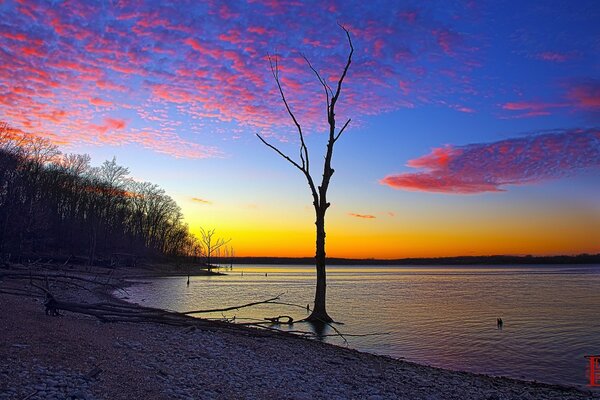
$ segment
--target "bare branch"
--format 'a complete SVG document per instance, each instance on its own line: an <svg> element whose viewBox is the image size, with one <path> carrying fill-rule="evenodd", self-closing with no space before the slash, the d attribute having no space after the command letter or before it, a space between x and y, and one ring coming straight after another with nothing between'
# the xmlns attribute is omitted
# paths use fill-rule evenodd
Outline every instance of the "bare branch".
<svg viewBox="0 0 600 400"><path fill-rule="evenodd" d="M326 95L327 111L327 115L329 115L330 105L330 95L333 96L333 92L332 90L325 80L320 74L313 66L308 58L307 58L303 53L302 56L319 81L323 87Z"/></svg>
<svg viewBox="0 0 600 400"><path fill-rule="evenodd" d="M344 131L351 121L351 119L348 119L339 132L335 137L334 140L334 142L336 142Z"/></svg>
<svg viewBox="0 0 600 400"><path fill-rule="evenodd" d="M274 146L269 143L258 134L255 135L267 146L272 149L276 152L282 157L305 174L307 174L306 173L305 169L296 162L282 152Z"/></svg>
<svg viewBox="0 0 600 400"><path fill-rule="evenodd" d="M352 57L354 50L350 34L347 28L342 25L338 23L339 26L345 31L348 41L351 50L348 56L347 62L340 78L338 81L337 88L335 94L332 99L331 104L332 102L332 110L337 101L341 92L342 84L347 74L347 72L351 64Z"/></svg>
<svg viewBox="0 0 600 400"><path fill-rule="evenodd" d="M313 197L314 202L318 204L319 198L312 177L306 167L305 169L297 163L274 146L269 143L262 138L259 134L255 135L267 146L276 152L282 157L289 162L303 173L306 178Z"/></svg>
<svg viewBox="0 0 600 400"><path fill-rule="evenodd" d="M228 311L235 310L242 308L250 307L256 305L275 302L273 301L279 300L283 293L272 298L262 301L258 301L245 304L241 305L217 309L213 309L199 310L183 312L179 314L187 315L203 313L222 312Z"/></svg>
<svg viewBox="0 0 600 400"><path fill-rule="evenodd" d="M302 162L302 170L306 169L306 171L309 171L308 165L309 161L308 156L308 151L306 146L304 140L302 129L295 115L292 111L286 98L280 81L279 76L278 61L276 56L274 63L272 58L269 54L268 58L270 63L271 71L276 83L281 97L286 109L288 113L292 119L298 131L301 143L300 157ZM304 155L302 154L304 151Z"/></svg>

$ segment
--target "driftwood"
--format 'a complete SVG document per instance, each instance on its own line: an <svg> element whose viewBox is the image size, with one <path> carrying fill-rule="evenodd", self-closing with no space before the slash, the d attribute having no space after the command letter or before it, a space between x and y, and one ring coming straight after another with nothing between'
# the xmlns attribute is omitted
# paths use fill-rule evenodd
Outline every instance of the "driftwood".
<svg viewBox="0 0 600 400"><path fill-rule="evenodd" d="M15 280L22 280L47 282L51 279L53 283L58 283L74 287L88 291L90 291L90 289L84 285L75 282L82 282L105 286L115 290L124 291L122 287L112 284L108 282L102 283L95 280L75 275L70 275L65 272L63 273L47 273L43 274L39 273L34 273L30 271L24 271L20 272L15 271L11 272L0 272L0 278L7 278Z"/></svg>
<svg viewBox="0 0 600 400"><path fill-rule="evenodd" d="M283 293L271 298L263 301L259 301L237 306L233 306L225 308L215 309L210 309L191 311L180 313L186 315L205 313L220 312L230 311L253 306L261 304L268 304L266 303L279 304L277 302L283 294Z"/></svg>
<svg viewBox="0 0 600 400"><path fill-rule="evenodd" d="M292 317L287 315L283 315L281 316L274 317L268 318L263 318L267 321L270 321L271 323L282 324L289 324L289 325L293 324L293 320L294 321ZM281 319L288 319L285 321L281 321Z"/></svg>
<svg viewBox="0 0 600 400"><path fill-rule="evenodd" d="M68 287L90 291L90 284L99 285L113 289L123 290L120 286L109 284L112 274L105 280L99 281L96 275L93 280L88 277L68 274L64 272L41 273L23 269L0 271L0 282L28 280L30 286L39 292L17 287L3 287L0 292L5 294L44 298L45 314L52 316L58 316L60 311L65 311L77 313L94 317L103 322L156 323L182 327L193 330L197 329L215 331L232 331L241 332L250 336L265 336L282 335L290 337L321 338L331 336L338 336L348 345L347 337L380 335L380 333L359 335L343 334L331 323L323 321L324 325L330 326L335 334L318 334L312 331L292 330L282 330L272 326L275 324L290 325L302 323L315 323L304 319L296 321L289 315L282 315L274 317L269 317L253 322L235 322L235 317L228 319L224 314L222 319L212 320L191 316L197 314L233 311L262 304L274 304L290 306L306 310L306 307L281 301L283 293L265 300L227 307L179 312L165 310L134 304L110 302L102 302L91 304L62 301L51 290L51 285L59 284ZM250 327L261 329L246 329Z"/></svg>

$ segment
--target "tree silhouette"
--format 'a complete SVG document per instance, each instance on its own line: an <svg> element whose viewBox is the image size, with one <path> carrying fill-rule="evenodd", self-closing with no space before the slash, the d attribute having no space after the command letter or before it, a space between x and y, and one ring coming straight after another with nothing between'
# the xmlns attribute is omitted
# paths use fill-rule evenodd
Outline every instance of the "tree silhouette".
<svg viewBox="0 0 600 400"><path fill-rule="evenodd" d="M333 322L326 310L326 283L325 216L330 204L327 200L327 192L334 170L331 166L334 146L352 119L347 120L338 132L336 128L335 109L341 93L342 85L351 64L354 49L349 31L344 26L340 25L346 35L350 49L345 66L334 90L313 66L307 57L303 57L323 88L326 100L327 112L327 121L329 126L328 139L324 160L321 184L317 188L310 172L309 152L304 139L302 128L295 115L291 109L284 93L279 76L279 71L277 58L269 57L271 70L279 91L282 100L288 113L297 129L300 141L300 162L295 161L257 134L258 138L267 146L273 150L299 170L306 177L312 196L316 219L316 250L315 259L317 278L314 305L313 309L307 320L317 322Z"/></svg>
<svg viewBox="0 0 600 400"><path fill-rule="evenodd" d="M108 265L114 254L132 253L136 256L150 257L180 257L197 255L203 243L190 233L179 207L159 186L146 182L136 182L128 177L129 169L119 165L114 158L98 167L91 167L89 155L61 154L53 144L47 140L11 127L0 121L0 261L17 261L42 258L86 258L88 264Z"/></svg>
<svg viewBox="0 0 600 400"><path fill-rule="evenodd" d="M207 261L206 260L209 270L212 266L211 262L213 254L217 252L222 247L231 241L231 239L227 239L215 237L216 229L209 229L205 230L204 228L200 227L201 240L206 257Z"/></svg>

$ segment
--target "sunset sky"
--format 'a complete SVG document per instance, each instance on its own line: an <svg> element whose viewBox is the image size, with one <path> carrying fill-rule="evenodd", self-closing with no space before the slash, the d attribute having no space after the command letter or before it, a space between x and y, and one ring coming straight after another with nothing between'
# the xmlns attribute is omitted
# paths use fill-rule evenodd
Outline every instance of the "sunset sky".
<svg viewBox="0 0 600 400"><path fill-rule="evenodd" d="M303 53L330 83L339 79L349 48L338 22L349 28L356 51L336 112L340 122L352 117L351 125L336 145L327 224L328 256L381 258L503 254L569 254L600 251L600 1L287 1L265 0L233 1L68 1L0 0L0 122L51 139L64 152L89 153L95 166L112 157L130 169L132 178L159 183L180 205L192 231L214 227L232 242L238 256L309 256L314 254L314 220L309 189L300 173L257 140L258 132L292 156L298 155L298 137L276 90L266 55L278 55L283 88L307 135L315 178L319 178L325 139L325 100L321 89L302 57Z"/></svg>

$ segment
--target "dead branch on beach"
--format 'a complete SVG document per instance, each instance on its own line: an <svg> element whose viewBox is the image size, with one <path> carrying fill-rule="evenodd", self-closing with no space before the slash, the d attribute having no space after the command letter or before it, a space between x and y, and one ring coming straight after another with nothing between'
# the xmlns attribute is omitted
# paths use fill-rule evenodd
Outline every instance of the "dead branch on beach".
<svg viewBox="0 0 600 400"><path fill-rule="evenodd" d="M204 313L223 312L230 311L253 306L261 304L265 304L269 303L276 304L276 300L279 300L283 293L271 298L266 300L249 303L241 305L228 307L224 308L214 309L210 309L190 311L179 313L183 315L199 314Z"/></svg>
<svg viewBox="0 0 600 400"><path fill-rule="evenodd" d="M315 322L302 319L296 322L292 316L284 315L263 318L254 322L236 322L235 316L227 319L225 312L266 304L283 305L307 310L305 306L281 301L282 293L273 297L240 305L183 312L177 312L121 302L78 303L61 300L53 290L58 288L91 291L94 286L104 287L117 290L125 290L117 285L109 283L112 276L105 280L87 276L53 272L36 272L22 268L17 270L0 271L0 283L10 283L0 288L0 293L4 294L39 298L43 298L47 315L58 316L60 310L90 316L107 323L125 322L136 323L155 323L201 330L245 332L245 334L264 336L280 335L316 339L333 336L339 337L348 345L347 337L370 336L387 334L380 333L356 335L342 333L331 323L323 321L324 325L330 326L335 333L329 334L319 334L310 330L286 329L277 328L277 325L286 325L291 328L294 324ZM221 313L223 319L196 318L193 314ZM23 280L29 284L24 287L19 285Z"/></svg>
<svg viewBox="0 0 600 400"><path fill-rule="evenodd" d="M16 280L46 282L50 280L52 284L61 284L83 290L90 291L90 289L84 285L77 283L80 282L103 286L123 292L127 292L121 286L109 283L109 281L104 282L100 282L96 279L91 279L72 274L67 274L66 272L56 273L41 273L29 271L20 271L0 272L0 278L6 278Z"/></svg>

